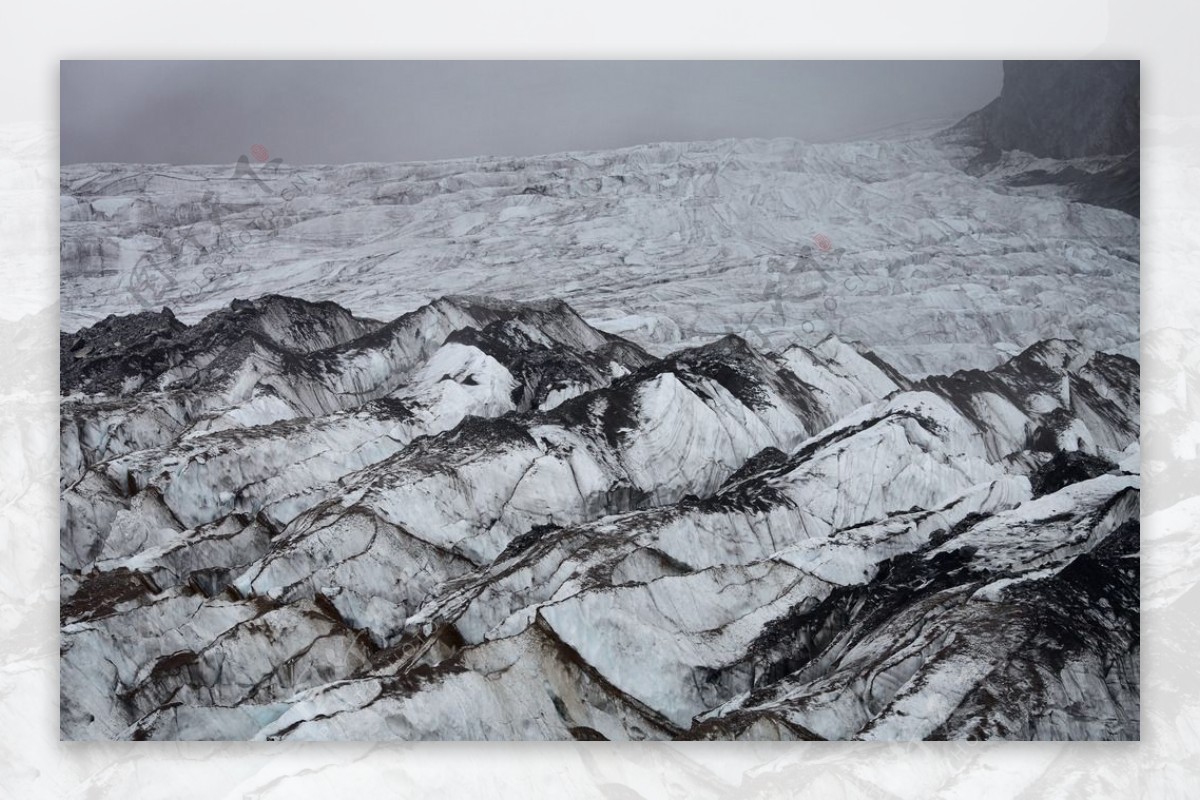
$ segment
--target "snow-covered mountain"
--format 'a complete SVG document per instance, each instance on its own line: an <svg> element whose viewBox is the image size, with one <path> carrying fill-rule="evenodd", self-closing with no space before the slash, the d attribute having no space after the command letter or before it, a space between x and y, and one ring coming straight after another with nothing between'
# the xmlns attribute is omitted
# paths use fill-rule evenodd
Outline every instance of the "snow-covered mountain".
<svg viewBox="0 0 1200 801"><path fill-rule="evenodd" d="M911 380L869 350L832 337L767 353L732 335L660 358L587 324L565 303L445 297L387 323L361 318L334 304L271 296L232 304L189 327L167 311L111 318L63 337L63 734L70 738L867 738L1128 738L1137 736L1138 365L1061 339L1040 342L995 368Z"/></svg>

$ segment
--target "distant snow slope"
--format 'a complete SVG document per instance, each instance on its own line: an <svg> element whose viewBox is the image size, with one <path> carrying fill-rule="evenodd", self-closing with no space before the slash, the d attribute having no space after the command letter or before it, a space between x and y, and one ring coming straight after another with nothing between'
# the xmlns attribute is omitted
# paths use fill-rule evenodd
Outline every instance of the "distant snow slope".
<svg viewBox="0 0 1200 801"><path fill-rule="evenodd" d="M600 328L626 337L658 355L734 332L763 348L815 343L830 333L866 344L911 377L969 366L991 367L1041 338L1075 339L1094 349L1136 353L1138 334L1138 221L1125 213L1066 200L1066 187L1019 187L1023 172L1055 173L1054 163L1013 156L980 177L964 170L979 150L940 136L907 134L889 140L813 145L786 139L674 143L526 158L481 158L425 163L298 167L276 164L181 167L107 164L69 165L62 170L62 321L68 332L114 313L169 308L189 323L240 298L280 292L312 300L333 300L368 317L390 319L446 294L479 294L519 300L552 296L566 301ZM1107 160L1071 163L1072 175L1104 169Z"/></svg>

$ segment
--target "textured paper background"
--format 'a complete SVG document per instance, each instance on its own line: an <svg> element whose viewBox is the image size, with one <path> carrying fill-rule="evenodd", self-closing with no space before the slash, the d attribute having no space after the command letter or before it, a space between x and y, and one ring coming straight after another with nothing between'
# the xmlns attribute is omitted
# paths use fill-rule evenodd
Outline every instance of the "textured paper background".
<svg viewBox="0 0 1200 801"><path fill-rule="evenodd" d="M344 0L318 11L293 3L116 4L6 7L0 50L6 94L0 108L0 612L0 793L7 796L166 797L642 796L939 797L1200 797L1200 540L1194 532L1200 519L1200 283L1195 263L1200 239L1200 72L1194 39L1200 7L1149 16L1133 2L890 3L775 9L769 3L690 4L652 9L644 1L580 5L551 2L526 3L519 12L483 4L424 12ZM895 744L353 744L58 743L57 717L57 79L59 58L418 57L967 58L971 57L1142 58L1143 83L1143 710L1143 742L1122 744L944 743Z"/></svg>

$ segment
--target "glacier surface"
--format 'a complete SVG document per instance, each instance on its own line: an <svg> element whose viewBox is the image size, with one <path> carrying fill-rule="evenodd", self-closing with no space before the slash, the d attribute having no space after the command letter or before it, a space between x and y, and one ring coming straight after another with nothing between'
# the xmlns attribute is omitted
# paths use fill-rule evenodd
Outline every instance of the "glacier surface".
<svg viewBox="0 0 1200 801"><path fill-rule="evenodd" d="M984 171L966 169L975 151L951 135L813 146L790 140L658 144L604 152L414 164L263 168L67 165L62 172L61 727L64 739L1137 739L1139 731L1139 510L1138 219L1018 178L1054 165L1014 151ZM1113 159L1072 159L1071 170L1101 173Z"/></svg>

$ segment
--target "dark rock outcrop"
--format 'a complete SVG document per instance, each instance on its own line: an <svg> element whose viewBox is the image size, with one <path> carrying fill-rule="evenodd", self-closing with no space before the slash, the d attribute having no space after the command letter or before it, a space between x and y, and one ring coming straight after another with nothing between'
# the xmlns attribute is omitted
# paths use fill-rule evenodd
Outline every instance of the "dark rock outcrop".
<svg viewBox="0 0 1200 801"><path fill-rule="evenodd" d="M1140 61L1004 61L1004 86L1000 96L986 107L966 118L962 124L976 129L985 142L1001 150L1021 150L1040 157L1063 159L1105 155L1125 155L1139 150Z"/></svg>
<svg viewBox="0 0 1200 801"><path fill-rule="evenodd" d="M999 163L1005 151L1019 150L1038 157L1064 160L1058 169L1032 169L1005 179L1012 186L1058 185L1066 187L1074 200L1123 211L1134 216L1140 216L1140 61L1005 61L1002 95L952 128L950 132L981 149L967 170L981 174ZM1069 161L1108 157L1112 162L1084 169Z"/></svg>

